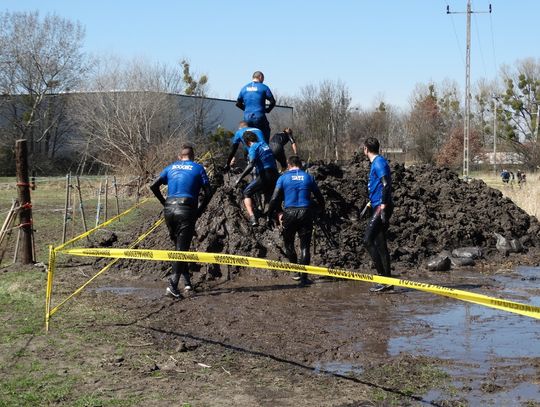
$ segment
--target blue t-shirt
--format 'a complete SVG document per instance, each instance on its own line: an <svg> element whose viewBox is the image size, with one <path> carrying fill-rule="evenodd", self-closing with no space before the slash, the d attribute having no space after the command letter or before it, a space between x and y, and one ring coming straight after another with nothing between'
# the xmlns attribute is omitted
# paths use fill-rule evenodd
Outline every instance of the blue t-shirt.
<svg viewBox="0 0 540 407"><path fill-rule="evenodd" d="M386 176L391 188L391 174L389 165L385 158L379 155L377 155L371 164L368 186L369 199L373 208L374 208L382 204L382 197L383 185L381 181L382 177Z"/></svg>
<svg viewBox="0 0 540 407"><path fill-rule="evenodd" d="M276 189L281 189L284 193L284 207L287 208L291 207L300 208L305 208L310 206L311 200L311 193L316 193L320 191L312 175L309 174L302 170L293 169L287 171L282 175L279 178L276 184Z"/></svg>
<svg viewBox="0 0 540 407"><path fill-rule="evenodd" d="M277 168L274 156L270 148L266 143L262 142L257 142L252 144L248 151L248 158L250 162L253 162L259 174L263 172L266 169L275 168L277 171Z"/></svg>
<svg viewBox="0 0 540 407"><path fill-rule="evenodd" d="M197 203L201 186L209 184L208 176L203 166L190 160L184 161L176 161L165 168L160 174L161 181L168 186L168 197L186 197L194 199Z"/></svg>
<svg viewBox="0 0 540 407"><path fill-rule="evenodd" d="M239 93L238 100L243 102L245 107L244 110L244 120L261 117L265 115L266 101L274 98L268 86L259 82L251 82L244 86Z"/></svg>
<svg viewBox="0 0 540 407"><path fill-rule="evenodd" d="M256 128L252 127L244 127L246 128L241 128L236 131L232 139L232 144L237 144L241 143L244 144L244 148L247 152L248 148L245 145L243 140L243 136L246 131L250 131L257 135L259 142L264 142L264 137L262 131Z"/></svg>

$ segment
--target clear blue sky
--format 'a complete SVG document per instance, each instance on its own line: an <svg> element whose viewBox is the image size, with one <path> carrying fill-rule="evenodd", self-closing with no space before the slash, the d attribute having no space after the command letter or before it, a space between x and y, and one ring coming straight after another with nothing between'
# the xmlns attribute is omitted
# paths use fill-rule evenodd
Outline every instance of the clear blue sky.
<svg viewBox="0 0 540 407"><path fill-rule="evenodd" d="M454 11L466 11L466 0L310 0L273 0L267 1L213 0L0 0L3 9L10 11L39 10L42 15L53 13L82 23L86 28L86 51L96 54L117 54L126 58L145 57L152 61L173 63L184 57L190 59L194 72L209 74L211 96L235 99L240 87L250 80L253 70L263 70L267 83L277 95L295 95L306 84L316 84L325 79L341 80L348 85L355 105L369 109L381 95L387 103L406 108L411 93L417 83L440 82L445 79L456 80L463 89L464 77L466 14L446 15L446 4ZM492 0L493 14L472 14L472 31L471 74L473 84L480 76L491 80L497 76L501 64L514 64L517 59L539 56L540 23L540 0ZM473 11L488 10L489 0L473 0Z"/></svg>

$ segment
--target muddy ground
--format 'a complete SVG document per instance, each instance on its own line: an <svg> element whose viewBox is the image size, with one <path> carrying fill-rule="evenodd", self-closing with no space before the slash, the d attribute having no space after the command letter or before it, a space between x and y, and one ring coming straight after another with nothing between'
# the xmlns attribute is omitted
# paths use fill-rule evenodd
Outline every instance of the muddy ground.
<svg viewBox="0 0 540 407"><path fill-rule="evenodd" d="M236 406L474 406L478 405L540 406L540 325L536 320L400 287L388 294L370 294L368 283L316 278L311 286L301 288L284 272L200 265L191 266L196 290L179 301L163 296L170 264L125 260L99 279L76 300L76 306L92 310L91 315L75 320L59 312L52 320L51 340L64 341L65 332L76 328L95 335L88 339L88 354L68 358L60 348L46 358L68 372L91 371L80 384L80 391L100 394L100 402L77 405L108 405L124 400L127 405ZM426 166L407 168L393 164L395 209L390 227L390 248L396 277L443 285L536 305L540 300L537 276L540 263L540 223L480 180L465 183L449 170ZM361 242L366 220L359 217L366 199L367 162L357 156L344 166L314 164L310 168L328 202L326 224L337 246L316 227L312 264L373 272ZM235 174L214 176L215 196L199 223L192 250L227 253L285 260L278 228L249 227L240 204L239 192L231 187ZM79 259L62 259L56 282L58 301L107 262ZM442 251L467 246L481 247L483 255L473 267L458 267L446 272L428 272L425 261ZM141 209L134 232L118 234L118 240L110 239L113 228L92 245L126 247L160 216L159 204L153 203ZM525 252L504 254L496 250L494 232L521 241ZM173 247L163 226L141 243L140 248L169 249ZM52 404L71 405L69 397Z"/></svg>

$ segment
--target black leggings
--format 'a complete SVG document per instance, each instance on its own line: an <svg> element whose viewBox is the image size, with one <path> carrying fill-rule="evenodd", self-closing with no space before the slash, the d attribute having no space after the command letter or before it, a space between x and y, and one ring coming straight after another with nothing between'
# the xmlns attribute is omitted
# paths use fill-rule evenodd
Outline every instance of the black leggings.
<svg viewBox="0 0 540 407"><path fill-rule="evenodd" d="M176 200L167 201L164 208L164 216L170 235L171 240L175 243L175 249L179 251L188 251L195 231L196 213L196 208L190 205L180 204ZM172 268L173 272L170 280L174 287L177 287L181 274L184 278L184 283L190 286L189 266L189 262L173 262Z"/></svg>
<svg viewBox="0 0 540 407"><path fill-rule="evenodd" d="M278 176L277 169L273 168L268 168L270 169L265 169L262 173L258 174L256 178L251 182L248 185L243 192L243 197L251 197L258 192L263 192L265 198L265 202L269 202L271 196L276 184Z"/></svg>
<svg viewBox="0 0 540 407"><path fill-rule="evenodd" d="M284 148L281 144L274 143L270 143L270 147L274 156L275 160L280 164L282 170L286 169L287 167L287 163Z"/></svg>
<svg viewBox="0 0 540 407"><path fill-rule="evenodd" d="M385 227L381 222L380 210L374 207L372 216L369 221L364 237L364 244L374 263L378 274L382 276L391 277L391 270L390 257L387 245L387 240L388 222ZM387 219L389 220L393 211L393 205L387 205L385 209Z"/></svg>
<svg viewBox="0 0 540 407"><path fill-rule="evenodd" d="M311 211L309 208L287 208L284 210L283 221L283 238L286 256L291 263L296 263L304 265L309 265L310 261L310 249L313 227L313 219ZM297 232L300 240L300 257L299 262L295 248L295 236Z"/></svg>

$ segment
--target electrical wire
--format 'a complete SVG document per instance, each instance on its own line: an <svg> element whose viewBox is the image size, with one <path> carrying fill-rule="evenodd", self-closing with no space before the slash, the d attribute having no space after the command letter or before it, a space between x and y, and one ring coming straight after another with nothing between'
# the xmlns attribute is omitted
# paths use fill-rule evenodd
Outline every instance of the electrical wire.
<svg viewBox="0 0 540 407"><path fill-rule="evenodd" d="M462 64L464 68L466 64L464 58L464 53L462 50L461 43L460 43L456 28L453 16L451 13L450 16L454 33L456 41L458 47L459 53L462 63Z"/></svg>
<svg viewBox="0 0 540 407"><path fill-rule="evenodd" d="M495 48L494 32L493 25L492 13L490 13L490 28L491 32L492 48L493 56L494 72L495 77L497 73L497 64Z"/></svg>
<svg viewBox="0 0 540 407"><path fill-rule="evenodd" d="M477 18L475 14L473 14L474 18L474 22L477 39L479 47L479 51L481 58L482 64L484 71L484 75L487 79L487 70L483 52L482 45L479 32Z"/></svg>

